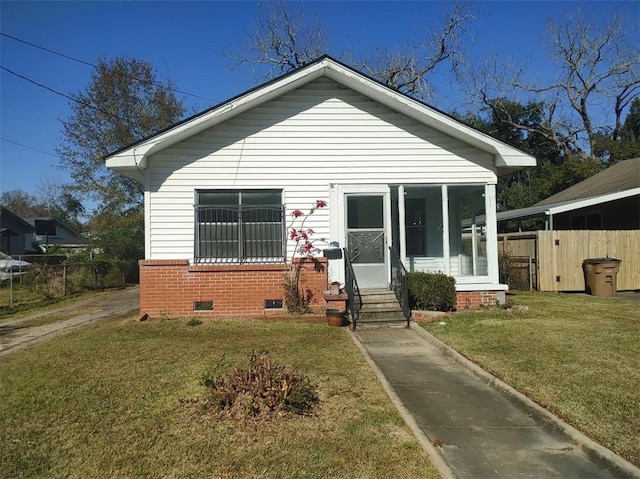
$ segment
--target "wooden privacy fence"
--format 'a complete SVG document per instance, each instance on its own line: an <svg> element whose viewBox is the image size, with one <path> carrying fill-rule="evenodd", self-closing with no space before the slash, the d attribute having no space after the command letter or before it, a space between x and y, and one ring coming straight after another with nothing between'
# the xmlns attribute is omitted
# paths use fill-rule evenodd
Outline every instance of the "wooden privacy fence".
<svg viewBox="0 0 640 479"><path fill-rule="evenodd" d="M601 230L558 230L503 234L499 235L498 246L499 252L520 259L530 257L535 269L533 273L533 287L541 291L584 291L585 287L582 264L585 259L593 258L612 257L622 261L617 276L617 290L640 290L640 230Z"/></svg>

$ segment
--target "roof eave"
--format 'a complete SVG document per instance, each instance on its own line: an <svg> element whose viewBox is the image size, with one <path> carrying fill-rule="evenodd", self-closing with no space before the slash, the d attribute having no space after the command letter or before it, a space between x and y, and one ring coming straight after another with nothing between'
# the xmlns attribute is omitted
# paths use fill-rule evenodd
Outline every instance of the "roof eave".
<svg viewBox="0 0 640 479"><path fill-rule="evenodd" d="M554 205L555 204L546 205L548 212L552 215L605 203L635 196L640 196L640 187L626 190L599 195L592 197L575 200Z"/></svg>
<svg viewBox="0 0 640 479"><path fill-rule="evenodd" d="M532 207L501 212L497 213L497 221L504 221L545 215L550 216L576 210L605 203L635 196L640 196L640 187L612 193L604 194L577 200L571 200L552 204L532 206Z"/></svg>
<svg viewBox="0 0 640 479"><path fill-rule="evenodd" d="M142 172L146 167L149 156L189 137L230 119L243 112L282 95L316 79L323 76L372 99L419 122L460 140L494 156L494 164L498 175L507 174L531 166L536 166L535 158L458 121L447 115L414 99L400 93L328 57L325 57L296 71L237 97L213 109L182 123L156 136L107 157L106 166L142 183L144 176Z"/></svg>

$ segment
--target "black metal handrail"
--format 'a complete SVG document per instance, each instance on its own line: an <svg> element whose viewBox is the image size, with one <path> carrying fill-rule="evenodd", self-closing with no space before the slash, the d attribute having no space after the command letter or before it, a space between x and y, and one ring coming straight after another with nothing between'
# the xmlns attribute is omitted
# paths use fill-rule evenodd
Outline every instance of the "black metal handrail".
<svg viewBox="0 0 640 479"><path fill-rule="evenodd" d="M407 327L410 327L411 313L409 302L408 281L408 273L401 260L398 254L394 249L390 247L391 259L391 285L393 290L400 305L407 322Z"/></svg>
<svg viewBox="0 0 640 479"><path fill-rule="evenodd" d="M357 322L359 319L359 314L362 307L362 299L353 268L352 266L347 248L343 248L344 259L345 263L345 287L348 297L348 307L351 319L351 326L354 331L356 328Z"/></svg>

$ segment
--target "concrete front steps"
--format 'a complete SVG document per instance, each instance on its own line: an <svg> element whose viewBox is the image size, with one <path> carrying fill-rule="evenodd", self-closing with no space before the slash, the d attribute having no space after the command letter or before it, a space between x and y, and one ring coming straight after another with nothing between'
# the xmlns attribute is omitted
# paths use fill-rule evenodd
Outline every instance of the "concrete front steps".
<svg viewBox="0 0 640 479"><path fill-rule="evenodd" d="M362 306L357 324L357 327L406 326L406 319L398 302L393 291L386 289L369 289L367 290L361 290Z"/></svg>

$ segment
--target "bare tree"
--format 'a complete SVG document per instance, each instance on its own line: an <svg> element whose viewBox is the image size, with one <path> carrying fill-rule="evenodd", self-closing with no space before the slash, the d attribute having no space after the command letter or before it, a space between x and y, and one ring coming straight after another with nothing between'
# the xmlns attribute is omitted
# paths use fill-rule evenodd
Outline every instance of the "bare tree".
<svg viewBox="0 0 640 479"><path fill-rule="evenodd" d="M41 176L36 188L36 195L39 201L48 212L53 212L61 207L61 200L63 193L64 187L61 181L57 178L49 176Z"/></svg>
<svg viewBox="0 0 640 479"><path fill-rule="evenodd" d="M390 87L418 98L423 99L430 97L431 89L427 81L428 74L443 62L450 61L455 69L460 48L457 40L465 30L465 26L472 18L469 8L462 3L458 3L445 13L444 26L436 30L426 29L425 38L411 45L405 50L392 51L384 47L376 48L377 53L370 55L340 54L338 58L343 57L357 68ZM247 45L244 51L238 52L235 48L228 49L228 56L232 58L235 65L248 64L260 66L266 69L263 78L267 79L303 66L316 59L326 52L326 37L320 26L306 24L303 13L298 7L294 9L287 2L267 3L263 16L258 19L248 36Z"/></svg>
<svg viewBox="0 0 640 479"><path fill-rule="evenodd" d="M554 142L565 155L576 155L583 158L593 156L600 133L606 131L615 141L620 134L623 113L640 93L640 50L633 38L638 35L637 26L632 30L626 29L620 17L616 16L599 29L584 16L571 17L561 24L550 20L551 57L557 73L555 79L547 82L533 81L529 79L530 66L514 69L495 58L468 76L471 80L472 91L481 106L510 126L527 132L540 134ZM501 107L504 96L526 102L533 101L538 102L543 122L533 126L510 116L508 110Z"/></svg>
<svg viewBox="0 0 640 479"><path fill-rule="evenodd" d="M427 80L428 74L434 70L441 64L449 61L455 73L461 54L462 46L459 40L466 29L467 25L474 17L468 6L462 3L455 3L451 10L444 14L444 24L441 28L436 30L430 29L425 32L426 40L414 43L405 50L396 50L380 49L376 55L363 55L361 60L355 62L355 66L374 78L394 89L420 99L428 99L432 97L433 91Z"/></svg>
<svg viewBox="0 0 640 479"><path fill-rule="evenodd" d="M247 42L244 52L229 48L228 53L235 64L252 64L266 67L265 80L305 65L316 59L325 53L325 35L322 29L318 26L311 27L306 24L302 9L292 10L285 1L276 3L267 3L262 16L258 18L247 38Z"/></svg>

